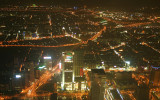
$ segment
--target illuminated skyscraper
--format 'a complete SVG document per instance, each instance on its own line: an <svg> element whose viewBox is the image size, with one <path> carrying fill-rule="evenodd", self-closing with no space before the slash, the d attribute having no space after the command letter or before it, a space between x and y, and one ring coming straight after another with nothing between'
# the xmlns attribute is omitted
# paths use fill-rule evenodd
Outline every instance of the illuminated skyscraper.
<svg viewBox="0 0 160 100"><path fill-rule="evenodd" d="M72 84L74 82L74 78L73 65L73 52L63 52L62 54L63 58L62 63L62 82L61 86L63 90L72 90L73 87Z"/></svg>
<svg viewBox="0 0 160 100"><path fill-rule="evenodd" d="M49 70L52 69L52 57L50 56L45 56L43 57L44 61L44 67L48 68ZM43 67L42 65L41 67Z"/></svg>
<svg viewBox="0 0 160 100"><path fill-rule="evenodd" d="M84 64L83 62L84 58L83 53L84 55L84 51L80 49L81 50L76 50L73 52L63 52L62 54L63 58L62 63L62 82L61 86L63 90L73 90L77 89L77 85L79 87L78 85L85 85L83 84L78 84L81 83L83 80L80 81L79 79L83 76L83 70ZM77 79L79 80L75 81L75 79ZM81 86L84 87L85 89L85 86ZM79 89L81 90L80 87Z"/></svg>

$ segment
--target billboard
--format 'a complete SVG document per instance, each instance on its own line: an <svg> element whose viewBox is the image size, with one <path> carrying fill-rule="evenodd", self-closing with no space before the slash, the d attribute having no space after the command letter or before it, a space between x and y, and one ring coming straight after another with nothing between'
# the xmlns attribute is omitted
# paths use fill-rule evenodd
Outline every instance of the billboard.
<svg viewBox="0 0 160 100"><path fill-rule="evenodd" d="M44 56L46 57L42 57L45 59L51 59L51 56Z"/></svg>
<svg viewBox="0 0 160 100"><path fill-rule="evenodd" d="M65 59L65 62L72 62L72 60L73 56L69 56L67 55Z"/></svg>
<svg viewBox="0 0 160 100"><path fill-rule="evenodd" d="M65 62L73 62L73 55L70 51L69 53L66 53L65 56Z"/></svg>

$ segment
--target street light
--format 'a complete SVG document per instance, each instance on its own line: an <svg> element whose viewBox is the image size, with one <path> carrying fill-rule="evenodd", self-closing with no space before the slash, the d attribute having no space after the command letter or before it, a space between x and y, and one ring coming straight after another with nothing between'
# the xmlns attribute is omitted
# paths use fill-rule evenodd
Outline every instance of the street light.
<svg viewBox="0 0 160 100"><path fill-rule="evenodd" d="M130 65L130 61L125 61L126 64Z"/></svg>
<svg viewBox="0 0 160 100"><path fill-rule="evenodd" d="M39 69L42 69L46 67L47 66L40 66Z"/></svg>
<svg viewBox="0 0 160 100"><path fill-rule="evenodd" d="M130 65L130 61L125 61L125 62L126 65L124 66L129 67Z"/></svg>

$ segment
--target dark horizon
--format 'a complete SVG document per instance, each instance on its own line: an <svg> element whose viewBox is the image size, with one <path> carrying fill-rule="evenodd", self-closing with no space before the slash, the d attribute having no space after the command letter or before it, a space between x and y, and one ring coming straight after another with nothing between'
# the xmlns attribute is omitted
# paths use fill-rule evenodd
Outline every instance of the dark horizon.
<svg viewBox="0 0 160 100"><path fill-rule="evenodd" d="M131 0L133 1L127 0L122 0L124 1L120 0L44 0L46 1L42 0L1 0L1 2L0 7L5 6L11 5L12 6L28 6L34 4L40 5L43 6L52 6L50 5L57 6L65 6L70 7L75 6L79 6L83 7L85 5L88 7L107 7L111 8L110 7L124 8L128 8L145 7L160 7L160 0Z"/></svg>

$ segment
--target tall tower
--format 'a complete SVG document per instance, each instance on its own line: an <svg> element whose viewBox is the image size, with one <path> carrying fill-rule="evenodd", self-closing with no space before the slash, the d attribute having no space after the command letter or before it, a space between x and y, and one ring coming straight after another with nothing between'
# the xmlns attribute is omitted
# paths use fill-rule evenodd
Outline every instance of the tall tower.
<svg viewBox="0 0 160 100"><path fill-rule="evenodd" d="M73 89L73 85L72 85L74 81L74 77L73 66L73 52L63 52L62 55L63 56L62 63L62 85L61 83L62 90L72 90Z"/></svg>
<svg viewBox="0 0 160 100"><path fill-rule="evenodd" d="M51 70L52 68L52 57L50 56L45 56L43 57L44 61L44 66L48 68L47 69Z"/></svg>
<svg viewBox="0 0 160 100"><path fill-rule="evenodd" d="M145 84L140 84L142 85L138 86L135 92L136 98L136 100L149 100L149 87Z"/></svg>
<svg viewBox="0 0 160 100"><path fill-rule="evenodd" d="M84 67L84 50L80 49L79 50L75 50L74 52L73 61L73 67L74 73L74 77L80 77L81 75L80 76L81 72L80 74L81 69L85 68Z"/></svg>

